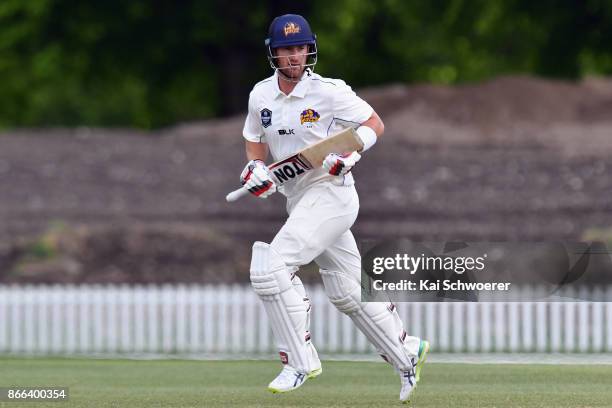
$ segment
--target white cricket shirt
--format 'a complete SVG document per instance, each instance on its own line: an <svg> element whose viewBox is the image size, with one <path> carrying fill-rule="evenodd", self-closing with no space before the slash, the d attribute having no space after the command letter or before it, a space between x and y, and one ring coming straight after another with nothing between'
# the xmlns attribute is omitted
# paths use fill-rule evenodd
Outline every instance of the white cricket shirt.
<svg viewBox="0 0 612 408"><path fill-rule="evenodd" d="M336 133L345 128L352 127L356 128L362 123L369 119L373 112L372 107L362 99L342 80L325 78L307 69L300 81L288 96L279 89L277 73L255 85L249 96L248 113L242 134L246 140L253 142L267 143L274 162L294 154L307 146ZM322 167L310 171L303 175L283 184L278 190L289 197L304 191L308 186L325 181L330 181L338 185L353 185L355 180L350 172L344 176L330 176Z"/></svg>

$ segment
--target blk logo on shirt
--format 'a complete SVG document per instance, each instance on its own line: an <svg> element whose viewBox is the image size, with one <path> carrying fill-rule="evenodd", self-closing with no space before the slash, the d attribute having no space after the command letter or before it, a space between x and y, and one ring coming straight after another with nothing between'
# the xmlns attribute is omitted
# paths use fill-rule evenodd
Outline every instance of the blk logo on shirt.
<svg viewBox="0 0 612 408"><path fill-rule="evenodd" d="M294 135L294 129L279 129L278 131L279 135L290 135L288 134Z"/></svg>

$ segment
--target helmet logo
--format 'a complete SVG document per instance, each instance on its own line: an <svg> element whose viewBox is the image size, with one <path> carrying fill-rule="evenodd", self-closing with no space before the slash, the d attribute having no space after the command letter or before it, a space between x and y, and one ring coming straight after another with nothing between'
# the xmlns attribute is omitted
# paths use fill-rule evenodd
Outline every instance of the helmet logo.
<svg viewBox="0 0 612 408"><path fill-rule="evenodd" d="M293 22L287 22L284 27L284 33L285 37L286 37L291 34L296 34L300 33L300 26Z"/></svg>

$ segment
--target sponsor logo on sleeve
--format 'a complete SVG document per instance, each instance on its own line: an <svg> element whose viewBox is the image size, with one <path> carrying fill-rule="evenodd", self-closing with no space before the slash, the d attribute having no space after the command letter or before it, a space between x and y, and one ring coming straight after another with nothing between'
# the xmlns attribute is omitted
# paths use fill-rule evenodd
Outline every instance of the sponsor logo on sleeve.
<svg viewBox="0 0 612 408"><path fill-rule="evenodd" d="M266 108L265 108L260 111L261 117L261 123L264 128L265 128L269 127L272 123L272 111Z"/></svg>

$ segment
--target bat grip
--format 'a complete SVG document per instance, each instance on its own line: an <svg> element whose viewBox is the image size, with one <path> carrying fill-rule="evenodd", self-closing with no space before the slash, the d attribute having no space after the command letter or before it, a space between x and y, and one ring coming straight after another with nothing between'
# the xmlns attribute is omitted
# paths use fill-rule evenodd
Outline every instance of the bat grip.
<svg viewBox="0 0 612 408"><path fill-rule="evenodd" d="M241 187L227 194L226 199L227 202L233 202L246 195L249 193L246 187Z"/></svg>

